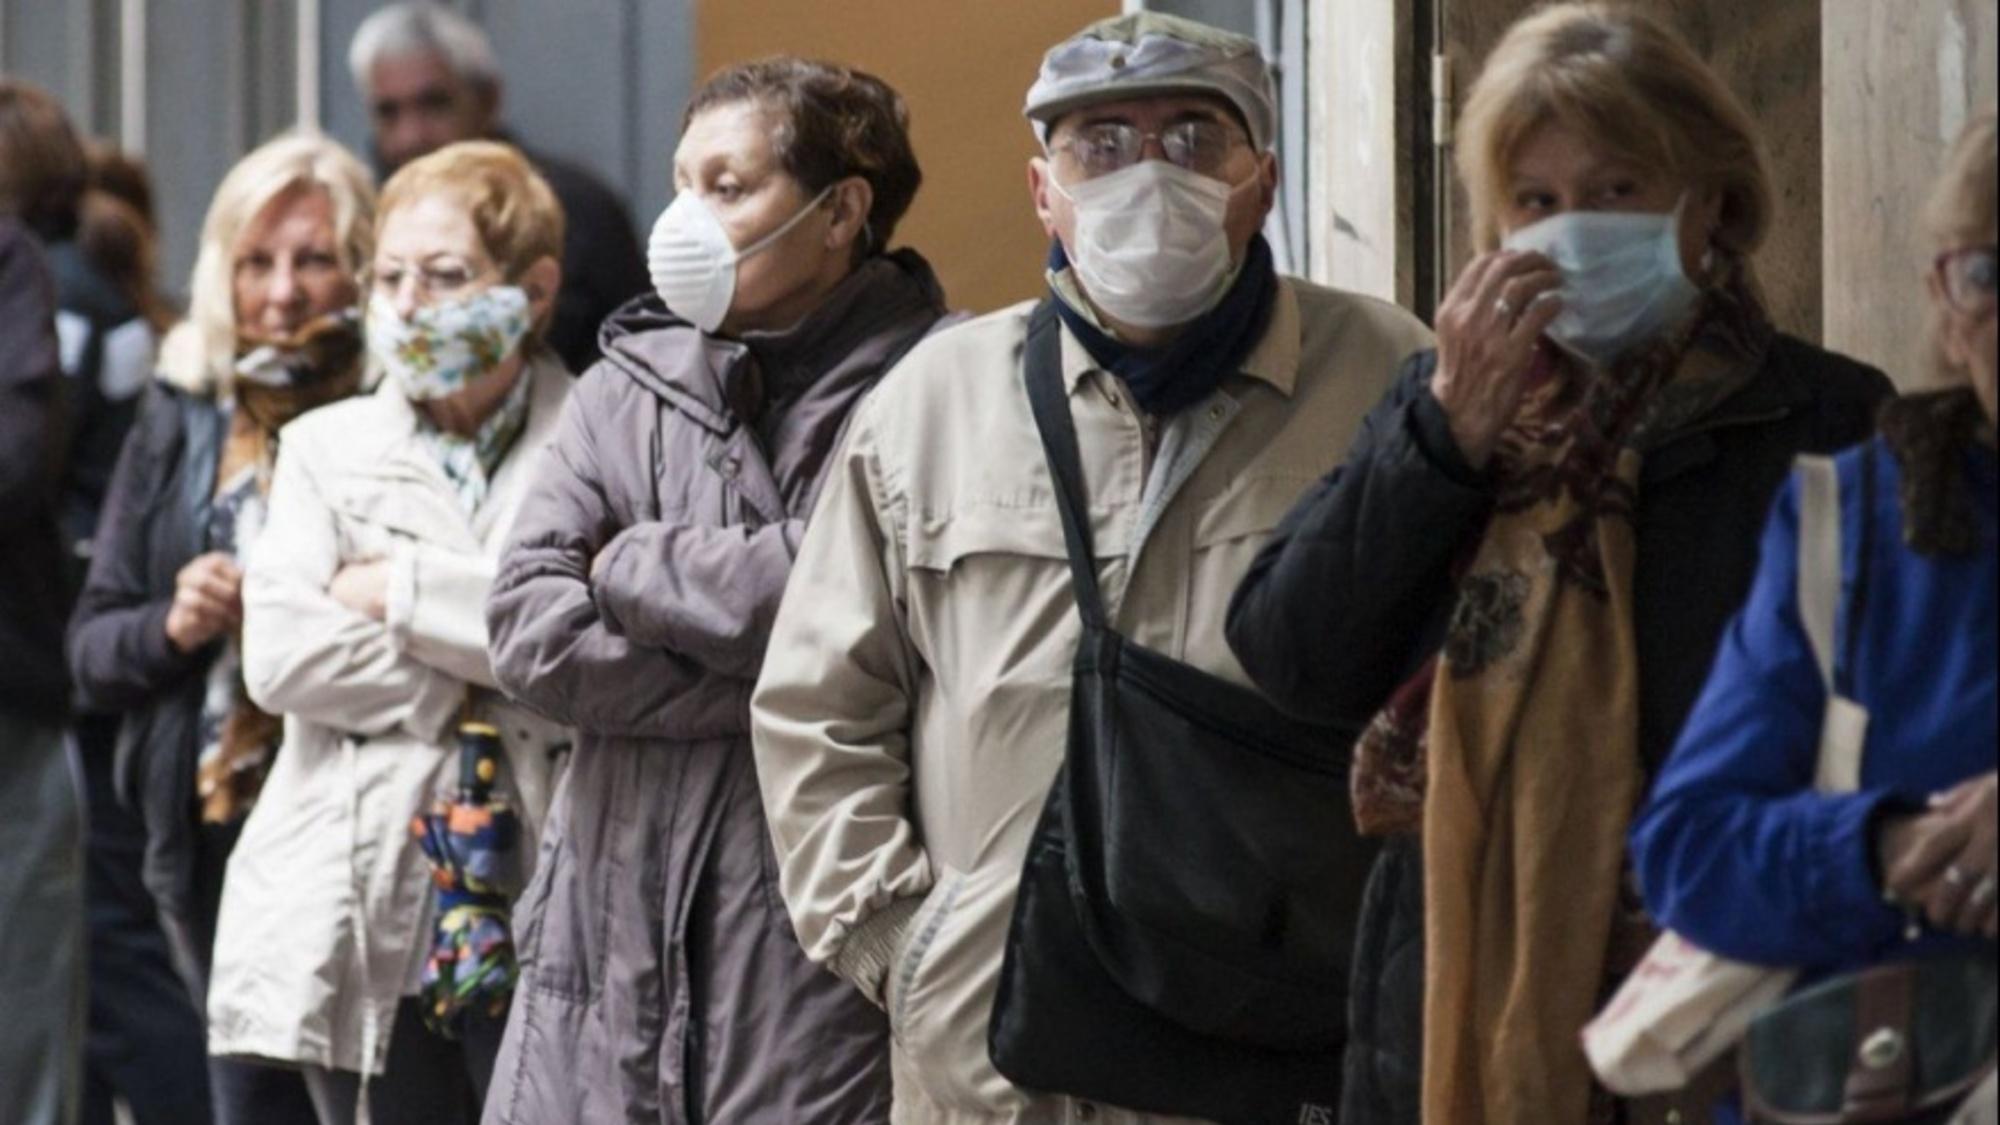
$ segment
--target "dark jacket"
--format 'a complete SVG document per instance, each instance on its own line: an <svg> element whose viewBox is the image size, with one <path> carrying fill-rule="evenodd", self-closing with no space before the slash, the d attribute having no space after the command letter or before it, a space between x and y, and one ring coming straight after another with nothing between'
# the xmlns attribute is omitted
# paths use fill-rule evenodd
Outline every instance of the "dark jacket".
<svg viewBox="0 0 2000 1125"><path fill-rule="evenodd" d="M62 654L63 562L56 517L58 496L61 374L54 322L55 294L35 240L12 218L0 218L0 714L55 719L64 715L68 689Z"/></svg>
<svg viewBox="0 0 2000 1125"><path fill-rule="evenodd" d="M1313 488L1286 519L1249 571L1228 615L1228 636L1247 672L1277 703L1297 713L1357 728L1439 648L1453 601L1453 563L1470 540L1482 532L1491 507L1490 485L1459 454L1443 410L1428 391L1436 353L1414 356L1390 394L1372 411L1345 464ZM1781 335L1758 376L1715 409L1652 449L1643 466L1637 517L1634 610L1640 672L1640 748L1649 776L1664 759L1707 674L1717 641L1751 585L1764 518L1797 453L1837 450L1868 435L1876 406L1892 392L1886 377L1872 369ZM1358 934L1343 1125L1403 1125L1417 1121L1423 980L1421 856L1414 840L1396 840L1385 850L1370 881Z"/></svg>
<svg viewBox="0 0 2000 1125"><path fill-rule="evenodd" d="M535 151L523 150L548 184L564 210L563 279L547 340L571 372L586 372L600 357L598 341L602 323L625 302L650 289L650 280L627 204L596 176L579 165Z"/></svg>
<svg viewBox="0 0 2000 1125"><path fill-rule="evenodd" d="M123 713L116 742L114 785L122 804L139 807L148 839L141 874L157 903L179 967L199 996L208 965L210 912L199 905L195 881L195 780L199 719L207 670L221 642L182 654L166 637L165 624L179 569L205 550L205 531L225 425L214 401L157 381L144 393L139 413L112 475L90 568L69 628L69 660L82 710Z"/></svg>
<svg viewBox="0 0 2000 1125"><path fill-rule="evenodd" d="M121 446L137 414L139 398L151 374L151 347L136 351L112 343L135 331L148 341L152 335L137 306L93 265L75 241L63 241L48 247L48 260L56 281L60 319L72 322L78 333L73 355L65 355L68 431L62 515L66 552L79 575L86 561Z"/></svg>
<svg viewBox="0 0 2000 1125"><path fill-rule="evenodd" d="M782 903L749 743L749 697L804 524L854 405L895 359L945 315L941 292L923 259L908 252L869 260L797 328L737 342L705 335L671 316L651 295L625 307L604 328L605 359L583 378L567 408L545 474L523 506L487 606L495 674L508 692L579 732L575 752L550 817L537 874L516 907L522 975L485 1112L488 1125L745 1121L839 1123L885 1121L890 1107L886 1021L854 988L806 960Z"/></svg>

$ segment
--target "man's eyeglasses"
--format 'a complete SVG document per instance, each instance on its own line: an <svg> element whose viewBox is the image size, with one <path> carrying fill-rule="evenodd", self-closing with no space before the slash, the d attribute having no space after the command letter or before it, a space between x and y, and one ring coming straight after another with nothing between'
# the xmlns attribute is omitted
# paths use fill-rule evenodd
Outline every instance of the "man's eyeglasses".
<svg viewBox="0 0 2000 1125"><path fill-rule="evenodd" d="M1239 130L1216 120L1189 120L1177 122L1157 132L1147 132L1127 123L1101 122L1083 126L1051 145L1052 151L1067 151L1090 179L1132 166L1144 158L1147 141L1157 140L1167 161L1186 170L1218 178L1235 146L1248 143Z"/></svg>
<svg viewBox="0 0 2000 1125"><path fill-rule="evenodd" d="M1960 248L1938 255L1934 267L1939 284L1949 303L1960 312L1970 314L1990 313L1996 308L1996 285L2000 285L2000 263L1996 263L1996 246L1974 246Z"/></svg>

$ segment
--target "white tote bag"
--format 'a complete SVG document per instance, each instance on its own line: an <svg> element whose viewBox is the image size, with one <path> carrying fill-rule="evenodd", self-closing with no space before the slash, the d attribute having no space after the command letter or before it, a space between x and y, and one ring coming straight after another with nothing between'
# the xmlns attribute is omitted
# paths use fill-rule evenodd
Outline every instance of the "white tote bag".
<svg viewBox="0 0 2000 1125"><path fill-rule="evenodd" d="M1670 932L1660 938L1600 1015L1583 1030L1583 1046L1600 1081L1613 1092L1630 1098L1680 1089L1741 1040L1755 1015L1788 993L1797 971L1744 964L1715 955ZM1798 599L1802 622L1827 691L1815 786L1824 793L1855 792L1869 716L1864 707L1837 694L1834 679L1836 617L1841 595L1842 551L1838 477L1832 460L1822 457L1801 457L1798 466L1801 480Z"/></svg>

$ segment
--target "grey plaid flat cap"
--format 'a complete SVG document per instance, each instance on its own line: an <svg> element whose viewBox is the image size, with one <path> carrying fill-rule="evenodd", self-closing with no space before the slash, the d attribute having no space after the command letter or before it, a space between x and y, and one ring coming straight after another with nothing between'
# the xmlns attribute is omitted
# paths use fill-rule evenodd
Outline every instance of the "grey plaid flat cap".
<svg viewBox="0 0 2000 1125"><path fill-rule="evenodd" d="M1270 68L1254 39L1185 18L1160 13L1143 12L1100 20L1046 52L1036 81L1027 93L1024 113L1045 143L1051 122L1063 114L1091 103L1170 93L1204 93L1222 97L1238 109L1258 150L1269 150L1276 132L1276 95Z"/></svg>

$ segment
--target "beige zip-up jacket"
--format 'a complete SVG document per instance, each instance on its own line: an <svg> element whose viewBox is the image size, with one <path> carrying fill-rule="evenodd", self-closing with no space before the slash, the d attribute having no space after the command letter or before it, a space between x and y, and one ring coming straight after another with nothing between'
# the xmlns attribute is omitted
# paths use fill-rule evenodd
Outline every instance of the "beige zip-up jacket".
<svg viewBox="0 0 2000 1125"><path fill-rule="evenodd" d="M1054 497L1025 393L1021 363L1031 303L945 330L919 346L859 408L795 563L752 705L755 756L781 867L781 889L806 949L888 1008L894 1041L895 1121L931 1124L1144 1120L1117 1110L1015 1089L990 1064L986 1032L1025 846L1064 753L1073 655L1081 635ZM1239 683L1248 681L1224 641L1224 613L1242 573L1297 497L1336 464L1405 356L1429 346L1430 334L1407 312L1383 302L1284 279L1267 333L1237 373L1204 401L1159 426L1136 410L1121 380L1098 369L1066 330L1061 351L1081 448L1103 591L1116 625L1136 641Z"/></svg>
<svg viewBox="0 0 2000 1125"><path fill-rule="evenodd" d="M504 458L479 509L468 517L434 456L418 439L418 414L394 385L310 412L284 429L265 530L252 550L244 580L243 674L251 699L285 719L283 746L227 865L208 1002L210 1053L380 1074L399 997L410 994L430 943L434 896L428 863L410 832L411 818L457 784L456 720L462 711L498 726L506 758L502 784L523 825L521 878L528 875L568 731L501 696L489 664L484 604L503 548L573 383L557 359L544 354L521 375L532 381L526 426ZM381 558L391 563L385 623L362 617L336 602L325 588L344 563Z"/></svg>

